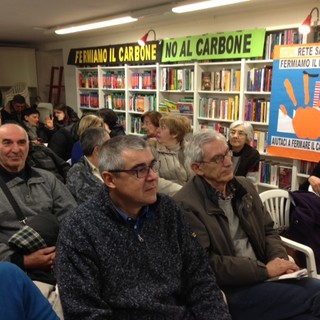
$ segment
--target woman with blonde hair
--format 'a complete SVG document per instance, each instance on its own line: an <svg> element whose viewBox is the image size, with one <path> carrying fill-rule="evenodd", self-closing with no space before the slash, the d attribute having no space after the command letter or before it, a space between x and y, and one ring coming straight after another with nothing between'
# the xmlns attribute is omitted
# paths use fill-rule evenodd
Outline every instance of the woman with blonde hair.
<svg viewBox="0 0 320 320"><path fill-rule="evenodd" d="M103 119L97 116L92 114L89 114L82 117L79 123L78 132L78 141L75 142L72 149L71 160L71 164L74 164L78 162L83 155L83 153L80 142L80 138L84 131L89 128L94 127L98 127L105 128L109 133L109 131L104 122Z"/></svg>
<svg viewBox="0 0 320 320"><path fill-rule="evenodd" d="M188 181L192 174L191 169L187 168L184 163L184 155L183 151L184 147L184 140L187 134L191 133L192 130L190 120L184 116L173 114L168 114L161 117L159 121L159 127L156 136L156 141L150 141L155 158L160 161L159 176L159 192L161 192L172 196Z"/></svg>

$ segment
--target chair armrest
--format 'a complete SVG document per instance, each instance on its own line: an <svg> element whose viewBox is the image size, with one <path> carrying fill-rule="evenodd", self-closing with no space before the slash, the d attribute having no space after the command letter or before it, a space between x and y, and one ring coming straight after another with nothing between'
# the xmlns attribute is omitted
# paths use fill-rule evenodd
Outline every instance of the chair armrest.
<svg viewBox="0 0 320 320"><path fill-rule="evenodd" d="M300 243L287 238L281 236L281 241L287 246L304 253L306 257L306 263L308 272L310 277L317 278L318 278L317 271L316 263L315 262L315 258L313 250L309 247Z"/></svg>

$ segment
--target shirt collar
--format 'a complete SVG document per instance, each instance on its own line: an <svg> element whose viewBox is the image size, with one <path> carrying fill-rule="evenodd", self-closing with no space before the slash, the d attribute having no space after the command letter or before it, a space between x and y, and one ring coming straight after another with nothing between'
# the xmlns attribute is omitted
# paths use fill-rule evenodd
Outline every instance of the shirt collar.
<svg viewBox="0 0 320 320"><path fill-rule="evenodd" d="M138 217L137 219L134 219L130 217L116 206L115 206L113 202L111 200L112 204L112 205L117 213L122 217L125 222L130 223L134 223L137 221L143 220L144 218L151 219L153 218L153 213L149 205L146 206L142 208L142 212Z"/></svg>
<svg viewBox="0 0 320 320"><path fill-rule="evenodd" d="M93 175L100 179L102 182L103 180L99 171L97 167L85 156L84 155L85 162L86 160L91 170Z"/></svg>
<svg viewBox="0 0 320 320"><path fill-rule="evenodd" d="M229 191L229 195L225 198L223 195L223 193L211 186L206 180L202 178L204 185L209 197L215 199L222 199L226 200L227 199L231 199L234 197L236 189L235 185L234 180L231 180L227 185L227 187Z"/></svg>

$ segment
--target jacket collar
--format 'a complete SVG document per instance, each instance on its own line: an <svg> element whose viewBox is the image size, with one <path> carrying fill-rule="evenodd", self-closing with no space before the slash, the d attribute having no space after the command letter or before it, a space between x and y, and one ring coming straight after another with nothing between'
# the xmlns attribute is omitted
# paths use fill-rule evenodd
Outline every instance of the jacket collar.
<svg viewBox="0 0 320 320"><path fill-rule="evenodd" d="M3 179L6 183L16 178L17 177L21 178L21 179L26 181L30 179L32 177L39 177L39 174L34 170L32 168L28 163L26 163L24 168L19 172L18 173L14 173L7 171L4 167L0 166L0 174Z"/></svg>
<svg viewBox="0 0 320 320"><path fill-rule="evenodd" d="M197 190L199 190L203 195L204 205L206 209L209 214L214 212L215 211L219 211L221 210L216 208L218 208L218 202L219 198L217 190L210 185L205 179L199 176L195 176L194 178L194 182L196 186ZM234 199L241 199L244 195L248 194L246 190L238 180L235 176L228 184L231 189L232 187L234 194Z"/></svg>

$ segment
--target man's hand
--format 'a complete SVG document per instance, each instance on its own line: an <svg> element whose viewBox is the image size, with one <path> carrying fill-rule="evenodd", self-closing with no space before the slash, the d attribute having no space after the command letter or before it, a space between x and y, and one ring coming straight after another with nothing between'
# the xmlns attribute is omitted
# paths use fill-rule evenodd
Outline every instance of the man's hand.
<svg viewBox="0 0 320 320"><path fill-rule="evenodd" d="M314 192L317 192L315 193L320 194L320 178L319 178L315 176L310 176L308 179L308 181L312 187Z"/></svg>
<svg viewBox="0 0 320 320"><path fill-rule="evenodd" d="M55 257L56 253L56 247L52 246L54 247L47 247L43 249L40 249L28 255L24 255L24 267L27 269L52 269L53 267Z"/></svg>
<svg viewBox="0 0 320 320"><path fill-rule="evenodd" d="M268 272L269 278L271 278L279 276L283 274L290 273L297 271L300 269L294 262L290 261L280 258L275 258L275 259L267 263L266 267Z"/></svg>

